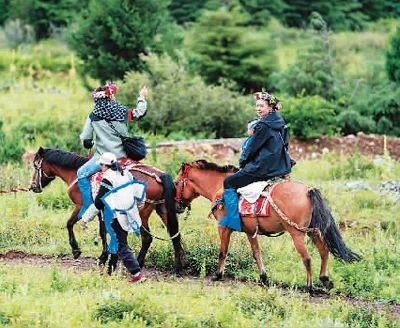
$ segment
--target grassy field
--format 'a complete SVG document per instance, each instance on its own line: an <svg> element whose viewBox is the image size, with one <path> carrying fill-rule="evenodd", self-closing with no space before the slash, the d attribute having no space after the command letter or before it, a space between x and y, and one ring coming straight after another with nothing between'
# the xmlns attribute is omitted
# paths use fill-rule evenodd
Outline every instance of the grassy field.
<svg viewBox="0 0 400 328"><path fill-rule="evenodd" d="M226 270L229 280L212 284L208 278L216 270L219 246L216 223L207 219L209 204L203 199L195 200L190 217L181 216L180 223L186 255L186 277L180 278L169 275L173 262L171 243L155 240L150 248L146 263L148 268L155 269L145 284L128 286L122 271L112 277L100 276L94 268L76 270L56 264L0 262L0 325L20 327L149 327L400 327L400 321L391 306L400 303L400 250L399 235L400 203L394 201L393 196L379 192L380 183L389 180L399 180L400 164L387 156L379 160L354 154L350 157L329 153L318 159L299 160L293 174L294 178L321 189L333 212L337 222L344 228L343 237L349 247L363 256L363 261L353 264L344 264L331 258L329 262L329 273L335 285L329 296L318 300L312 299L305 293L305 270L288 234L278 238L260 238L262 254L272 285L268 288L257 286L258 274L246 236L238 233L233 234ZM9 50L0 45L0 120L11 149L19 143L25 150L36 150L39 146L60 147L70 150L77 145L81 126L92 105L89 94L77 77L75 58L68 49L54 40L47 40L27 49ZM60 181L54 181L41 195L27 193L0 195L0 254L12 251L46 255L54 259L70 255L66 223L73 206L66 195L66 186ZM386 46L388 30L370 30L363 32L346 32L333 34L331 43L338 71L347 72L350 78L362 78L369 73L368 67L384 65L382 49ZM288 35L279 34L284 40L276 51L282 70L295 62L295 54L310 45L302 32L288 30ZM33 172L21 164L0 165L0 189L27 185ZM169 154L150 154L147 162L175 175L181 162L193 160L193 156L175 151ZM75 232L84 256L94 258L101 254L96 225L92 223L87 233L77 226ZM317 283L320 260L316 249L308 242L313 261L313 282ZM156 236L168 236L159 219L154 216L149 223ZM136 252L140 246L139 239L132 236L129 241ZM147 135L146 140L151 144L161 140L162 136ZM367 185L364 189L351 188L354 183Z"/></svg>
<svg viewBox="0 0 400 328"><path fill-rule="evenodd" d="M227 264L228 281L212 285L205 276L215 272L218 255L218 239L215 222L207 220L209 204L203 199L195 201L191 216L186 221L182 215L180 220L187 260L186 272L197 279L152 276L141 286L127 286L125 278L119 274L113 277L101 277L94 271L75 271L52 266L43 266L0 264L0 322L18 326L84 326L117 325L186 327L271 326L375 327L400 326L400 321L390 314L389 304L400 303L399 248L399 216L400 204L394 204L391 196L378 193L378 183L385 179L394 179L399 176L400 164L388 158L378 166L372 159L355 155L349 158L329 154L322 159L300 161L293 176L311 185L319 186L331 206L337 221L345 224L344 239L350 248L362 254L364 258L360 263L346 264L330 259L329 272L335 286L331 293L332 297L319 304L309 303L306 294L296 292L305 288L305 271L288 235L274 239L260 238L263 256L273 286L268 289L255 285L258 273L244 234L234 233ZM65 224L72 207L65 193L65 186L58 180L39 195L28 194L8 195L0 197L0 253L17 250L29 253L63 256L70 254ZM147 260L147 267L167 272L173 267L171 243L155 240L151 246ZM77 237L85 256L98 257L101 248L95 245L97 226L94 222L86 234L76 227ZM387 310L379 311L349 304L339 298L347 295L388 305ZM1 189L12 183L7 178L13 173L27 182L30 172L24 167L2 167ZM362 181L370 186L372 190L348 190L345 184L351 181ZM308 243L313 259L314 282L318 281L319 257L314 247ZM167 236L158 218L154 216L150 221L156 235ZM157 166L178 169L178 161L173 165L165 158L158 158ZM131 237L132 247L137 251L140 246L138 238Z"/></svg>

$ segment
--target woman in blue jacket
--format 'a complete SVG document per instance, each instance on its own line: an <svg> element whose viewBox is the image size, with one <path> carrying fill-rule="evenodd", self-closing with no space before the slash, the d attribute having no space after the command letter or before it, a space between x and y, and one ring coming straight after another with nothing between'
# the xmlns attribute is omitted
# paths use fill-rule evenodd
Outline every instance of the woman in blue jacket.
<svg viewBox="0 0 400 328"><path fill-rule="evenodd" d="M277 112L281 106L278 99L272 95L266 92L259 92L255 94L256 106L256 111L260 119L254 128L254 133L243 151L239 162L240 170L236 173L227 177L224 181L224 201L226 212L226 216L220 221L220 225L228 227L235 230L241 231L241 222L238 207L238 196L236 190L254 182L267 180L278 177L284 176L291 172L291 161L287 151L288 147L288 137L287 128L284 120Z"/></svg>

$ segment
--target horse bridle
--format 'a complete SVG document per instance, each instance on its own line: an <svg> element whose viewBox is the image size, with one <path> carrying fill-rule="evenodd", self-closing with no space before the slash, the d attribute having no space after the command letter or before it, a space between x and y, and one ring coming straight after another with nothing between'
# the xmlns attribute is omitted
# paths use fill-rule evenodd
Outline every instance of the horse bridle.
<svg viewBox="0 0 400 328"><path fill-rule="evenodd" d="M44 176L46 185L55 179L55 176L51 176L45 173L42 167L43 159L42 157L38 162L34 161L34 163L33 163L36 174L36 182L32 181L33 182L34 182L36 187L38 187L40 188L36 191L38 192L42 192L43 188L42 183L42 176L43 178Z"/></svg>
<svg viewBox="0 0 400 328"><path fill-rule="evenodd" d="M183 195L185 188L190 182L190 181L188 177L189 172L192 167L190 164L186 163L182 165L182 171L177 180L176 183L178 186L175 199L176 203L178 203L179 207L183 208L187 208L190 210L191 205L189 204L191 203L185 204L184 205L183 199ZM194 192L195 195L198 196L198 193Z"/></svg>

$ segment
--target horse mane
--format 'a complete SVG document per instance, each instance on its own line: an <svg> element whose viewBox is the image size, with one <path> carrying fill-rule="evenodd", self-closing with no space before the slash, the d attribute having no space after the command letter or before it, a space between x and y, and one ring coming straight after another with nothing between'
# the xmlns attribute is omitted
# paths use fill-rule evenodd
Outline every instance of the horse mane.
<svg viewBox="0 0 400 328"><path fill-rule="evenodd" d="M89 158L80 156L74 153L66 151L60 149L56 149L46 148L44 150L43 159L50 163L62 166L66 168L73 169L78 169L84 164L89 161Z"/></svg>
<svg viewBox="0 0 400 328"><path fill-rule="evenodd" d="M233 165L229 164L228 165L220 166L214 163L206 161L207 160L201 159L195 161L191 163L192 166L201 170L210 170L219 172L224 173L234 173L238 171L239 169Z"/></svg>

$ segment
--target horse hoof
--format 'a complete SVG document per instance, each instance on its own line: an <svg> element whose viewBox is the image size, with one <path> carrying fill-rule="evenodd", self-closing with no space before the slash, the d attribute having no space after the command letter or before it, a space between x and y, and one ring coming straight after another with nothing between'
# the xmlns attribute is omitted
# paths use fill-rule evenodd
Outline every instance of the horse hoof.
<svg viewBox="0 0 400 328"><path fill-rule="evenodd" d="M223 280L223 276L222 273L218 273L210 280L215 281L219 281Z"/></svg>
<svg viewBox="0 0 400 328"><path fill-rule="evenodd" d="M330 280L327 276L322 276L319 278L324 287L328 290L331 290L334 286L333 282L331 281Z"/></svg>
<svg viewBox="0 0 400 328"><path fill-rule="evenodd" d="M80 256L82 252L80 251L82 250L77 249L72 251L73 257L74 259L78 259Z"/></svg>
<svg viewBox="0 0 400 328"><path fill-rule="evenodd" d="M307 290L310 296L313 296L315 293L313 286L309 286L308 285Z"/></svg>
<svg viewBox="0 0 400 328"><path fill-rule="evenodd" d="M178 277L182 277L183 276L183 272L182 268L175 268L172 270L172 274L178 276Z"/></svg>
<svg viewBox="0 0 400 328"><path fill-rule="evenodd" d="M268 286L269 284L268 278L266 274L264 273L265 274L261 274L259 280L259 284L262 286Z"/></svg>

